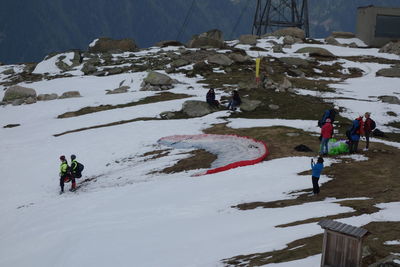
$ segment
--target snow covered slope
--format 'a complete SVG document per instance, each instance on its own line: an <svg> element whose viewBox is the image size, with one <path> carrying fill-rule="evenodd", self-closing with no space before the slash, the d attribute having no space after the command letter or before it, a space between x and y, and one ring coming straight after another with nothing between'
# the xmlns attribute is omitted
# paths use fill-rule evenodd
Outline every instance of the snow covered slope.
<svg viewBox="0 0 400 267"><path fill-rule="evenodd" d="M311 218L351 212L351 208L342 206L333 198L282 208L270 208L241 211L231 207L242 203L258 201L264 202L296 198L291 192L311 188L310 176L298 174L310 169L309 157L288 157L264 161L258 164L200 177L192 177L198 170L169 174L158 172L188 156L183 153L193 150L185 148L170 150L168 156L153 159L145 153L169 148L156 142L164 136L202 134L203 130L223 122L232 128L266 127L279 125L301 129L310 132L318 132L315 121L275 119L231 119L229 111L223 110L198 118L169 120L161 120L159 114L165 111L179 111L186 100L204 100L207 90L200 76L190 78L180 73L169 74L180 83L168 91L177 94L189 94L188 98L131 106L62 119L56 118L61 114L90 106L125 104L158 94L154 91L140 91L140 85L147 71L128 72L102 77L80 74L81 65L70 72L70 76L28 83L22 81L20 85L36 89L38 94L53 93L61 94L67 91L78 90L82 98L60 99L19 106L6 105L0 108L0 165L2 170L0 192L0 266L197 266L223 266L222 260L233 256L282 249L289 242L321 233L320 227L314 222L283 228L275 226ZM382 95L400 96L400 78L374 77L377 70L387 68L387 64L352 62L341 59L333 59L325 64L343 63L346 68L356 67L364 70L364 76L333 85L335 92L319 92L296 88L296 93L302 95L319 95L344 109L342 116L352 119L368 110L381 125L395 121L388 111L400 114L400 105L383 103L378 97ZM85 164L84 179L91 179L76 192L59 195L58 190L59 155L76 154L78 160ZM375 213L340 220L360 227L371 221L400 221L400 203L386 203L379 206L381 210ZM258 46L269 51L251 51L248 46L238 45L252 57L272 55L277 58L290 55L304 59L309 56L293 52L310 44L297 44L283 53L273 53L267 39L259 40ZM398 56L378 53L376 49L338 47L327 45L313 45L327 49L336 55L366 55L399 60ZM49 77L59 74L50 58L36 66L35 73L48 73ZM319 266L319 255L290 263L275 264L281 266ZM56 134L87 127L134 119L139 121L106 127L95 128L54 137ZM116 55L122 57L158 57L159 48L152 48L141 52ZM122 83L130 87L126 94L105 95L105 90L117 88ZM0 66L0 73L10 68L20 71L16 66ZM381 130L399 132L396 127L384 126ZM162 51L178 54L178 48L166 48ZM1 83L9 81L10 76L0 74ZM216 89L217 96L227 96L225 91ZM332 178L322 175L320 182L325 183ZM335 162L340 159L326 159L326 166ZM18 123L20 127L6 128L2 126ZM139 120L144 117L151 120Z"/></svg>

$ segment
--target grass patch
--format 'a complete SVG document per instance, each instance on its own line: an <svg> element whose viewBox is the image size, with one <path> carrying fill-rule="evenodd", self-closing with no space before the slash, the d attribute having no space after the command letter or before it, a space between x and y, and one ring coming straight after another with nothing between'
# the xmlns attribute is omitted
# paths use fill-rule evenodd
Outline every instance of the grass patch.
<svg viewBox="0 0 400 267"><path fill-rule="evenodd" d="M108 110L117 109L147 104L165 101L187 98L192 96L185 94L176 94L169 92L163 92L153 96L147 97L141 100L124 104L112 105L103 105L92 107L85 107L76 111L68 112L61 114L56 118L67 118L80 116L92 113L104 111Z"/></svg>

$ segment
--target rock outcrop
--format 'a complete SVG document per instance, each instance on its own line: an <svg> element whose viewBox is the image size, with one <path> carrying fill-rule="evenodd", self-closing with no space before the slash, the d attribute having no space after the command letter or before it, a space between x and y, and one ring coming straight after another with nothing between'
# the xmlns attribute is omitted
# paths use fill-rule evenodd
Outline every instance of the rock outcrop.
<svg viewBox="0 0 400 267"><path fill-rule="evenodd" d="M400 76L400 68L386 68L384 69L380 69L376 74L376 76L391 77L396 78L394 77L399 78Z"/></svg>
<svg viewBox="0 0 400 267"><path fill-rule="evenodd" d="M395 96L388 96L384 95L386 96L379 96L378 99L379 99L383 102L391 104L399 104L400 106L400 99Z"/></svg>
<svg viewBox="0 0 400 267"><path fill-rule="evenodd" d="M37 96L37 100L40 101L47 101L54 100L58 98L58 95L54 93L50 94L40 94Z"/></svg>
<svg viewBox="0 0 400 267"><path fill-rule="evenodd" d="M175 83L173 79L168 76L168 75L153 71L148 73L147 77L143 80L141 90L144 91L154 91L167 90L173 88L173 83Z"/></svg>
<svg viewBox="0 0 400 267"><path fill-rule="evenodd" d="M260 38L256 35L252 35L249 34L245 35L241 35L239 38L239 42L240 44L251 45L256 45L257 43L257 39Z"/></svg>
<svg viewBox="0 0 400 267"><path fill-rule="evenodd" d="M223 34L220 30L214 29L216 30L211 30L202 34L193 36L193 38L189 41L187 46L190 48L222 48L225 46L223 38Z"/></svg>
<svg viewBox="0 0 400 267"><path fill-rule="evenodd" d="M81 97L80 92L78 91L66 91L68 92L64 92L59 98L59 99L72 98Z"/></svg>
<svg viewBox="0 0 400 267"><path fill-rule="evenodd" d="M302 29L294 27L290 27L286 28L280 29L272 33L267 34L264 36L273 36L280 37L291 36L295 38L304 39L305 37L305 33Z"/></svg>
<svg viewBox="0 0 400 267"><path fill-rule="evenodd" d="M242 111L253 111L257 108L262 104L262 102L258 100L252 100L244 98L243 98L241 103L240 108Z"/></svg>
<svg viewBox="0 0 400 267"><path fill-rule="evenodd" d="M305 47L296 51L295 53L307 53L311 56L332 57L336 57L332 53L327 50L323 48L317 47Z"/></svg>
<svg viewBox="0 0 400 267"><path fill-rule="evenodd" d="M131 39L127 39L115 40L110 38L104 37L98 39L89 46L88 51L91 53L97 53L116 52L116 51L123 52L133 52L138 50L138 48L135 42Z"/></svg>
<svg viewBox="0 0 400 267"><path fill-rule="evenodd" d="M107 93L105 94L117 94L124 93L129 92L127 91L131 88L128 86L121 86L121 87L111 90L107 90Z"/></svg>
<svg viewBox="0 0 400 267"><path fill-rule="evenodd" d="M396 41L398 42L391 42L382 47L379 51L379 52L384 53L390 53L398 55L400 55L400 41Z"/></svg>
<svg viewBox="0 0 400 267"><path fill-rule="evenodd" d="M7 102L12 102L15 100L22 100L22 102L23 102L30 97L36 98L37 95L35 90L31 88L22 87L22 86L15 85L10 87L6 90L2 101Z"/></svg>
<svg viewBox="0 0 400 267"><path fill-rule="evenodd" d="M216 110L216 109L212 107L207 103L204 101L189 100L184 102L182 108L182 112L188 116L189 117L200 117L211 113Z"/></svg>
<svg viewBox="0 0 400 267"><path fill-rule="evenodd" d="M235 62L232 60L227 56L223 54L214 54L216 55L212 55L207 58L208 62L212 64L216 64L222 66L229 66L233 64Z"/></svg>
<svg viewBox="0 0 400 267"><path fill-rule="evenodd" d="M163 48L163 47L174 46L183 46L185 45L180 42L175 40L164 40L166 41L161 41L155 44L155 46Z"/></svg>

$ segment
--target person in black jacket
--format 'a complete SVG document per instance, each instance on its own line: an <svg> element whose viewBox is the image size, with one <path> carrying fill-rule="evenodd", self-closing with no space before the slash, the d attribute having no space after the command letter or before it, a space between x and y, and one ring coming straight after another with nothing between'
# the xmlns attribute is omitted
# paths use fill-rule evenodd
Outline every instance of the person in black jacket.
<svg viewBox="0 0 400 267"><path fill-rule="evenodd" d="M215 101L215 93L213 88L210 88L208 92L207 93L206 98L206 102L213 107L219 108L217 107L219 107L219 103L216 99Z"/></svg>
<svg viewBox="0 0 400 267"><path fill-rule="evenodd" d="M232 98L229 103L228 108L229 109L234 111L239 105L240 107L241 101L241 99L239 95L237 90L234 90L232 94Z"/></svg>

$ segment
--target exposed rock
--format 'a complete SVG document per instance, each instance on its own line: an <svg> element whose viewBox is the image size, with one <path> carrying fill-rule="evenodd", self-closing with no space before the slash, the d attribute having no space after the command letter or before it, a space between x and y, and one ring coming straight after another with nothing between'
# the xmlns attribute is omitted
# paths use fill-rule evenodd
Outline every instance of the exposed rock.
<svg viewBox="0 0 400 267"><path fill-rule="evenodd" d="M13 100L11 104L14 106L18 106L23 104L25 101L24 99L17 99Z"/></svg>
<svg viewBox="0 0 400 267"><path fill-rule="evenodd" d="M239 40L240 44L251 45L256 45L257 43L257 39L260 38L256 35L246 34L248 35L241 35L239 38Z"/></svg>
<svg viewBox="0 0 400 267"><path fill-rule="evenodd" d="M183 113L190 117L199 117L212 113L214 110L209 104L204 101L188 100L183 103L182 110Z"/></svg>
<svg viewBox="0 0 400 267"><path fill-rule="evenodd" d="M15 72L13 68L9 68L11 69L8 69L2 72L2 74L7 75L11 75L15 73Z"/></svg>
<svg viewBox="0 0 400 267"><path fill-rule="evenodd" d="M40 101L45 101L54 100L58 98L58 95L54 93L50 94L40 94L37 96L37 100Z"/></svg>
<svg viewBox="0 0 400 267"><path fill-rule="evenodd" d="M138 48L133 39L112 40L111 38L103 37L97 40L93 45L88 47L90 48L87 50L91 53L101 53L117 51L121 51L123 52L128 51L133 52L138 50Z"/></svg>
<svg viewBox="0 0 400 267"><path fill-rule="evenodd" d="M283 46L281 44L277 44L272 47L274 53L283 53Z"/></svg>
<svg viewBox="0 0 400 267"><path fill-rule="evenodd" d="M334 38L345 38L349 39L350 38L354 38L357 36L354 33L350 32L345 32L335 31L337 32L332 32L331 36Z"/></svg>
<svg viewBox="0 0 400 267"><path fill-rule="evenodd" d="M151 72L149 72L147 76L143 81L147 84L154 85L160 85L158 86L167 85L171 85L172 83L172 79L167 75L153 71Z"/></svg>
<svg viewBox="0 0 400 267"><path fill-rule="evenodd" d="M172 119L176 116L174 112L167 111L165 112L160 113L160 117L163 119Z"/></svg>
<svg viewBox="0 0 400 267"><path fill-rule="evenodd" d="M326 38L325 41L327 44L334 45L338 46L341 45L334 37L330 36Z"/></svg>
<svg viewBox="0 0 400 267"><path fill-rule="evenodd" d="M252 60L249 56L240 54L241 53L233 53L229 55L229 58L233 60L234 62L241 63L251 62Z"/></svg>
<svg viewBox="0 0 400 267"><path fill-rule="evenodd" d="M305 38L305 33L302 29L294 27L288 27L290 28L286 28L280 29L272 33L264 35L267 36L274 36L278 37L291 36L296 38L303 39Z"/></svg>
<svg viewBox="0 0 400 267"><path fill-rule="evenodd" d="M400 99L395 96L388 96L384 95L386 96L379 96L378 99L379 99L383 102L391 104L399 104L400 106Z"/></svg>
<svg viewBox="0 0 400 267"><path fill-rule="evenodd" d="M32 104L37 102L36 98L32 97L28 97L25 101L25 104Z"/></svg>
<svg viewBox="0 0 400 267"><path fill-rule="evenodd" d="M233 60L232 60L227 56L223 54L214 54L216 55L212 55L207 58L209 63L211 63L223 66L229 66L233 64Z"/></svg>
<svg viewBox="0 0 400 267"><path fill-rule="evenodd" d="M193 36L192 41L191 39L188 43L188 47L191 48L222 48L225 46L222 33L220 30L214 29L216 30L211 30L202 34Z"/></svg>
<svg viewBox="0 0 400 267"><path fill-rule="evenodd" d="M177 68L190 64L190 62L184 59L178 59L174 61L171 64L172 67Z"/></svg>
<svg viewBox="0 0 400 267"><path fill-rule="evenodd" d="M315 47L305 47L296 51L295 53L309 53L311 57L312 56L330 57L335 57L332 53L327 50L323 48Z"/></svg>
<svg viewBox="0 0 400 267"><path fill-rule="evenodd" d="M376 74L376 76L393 77L400 77L400 68L387 68L385 69L380 69Z"/></svg>
<svg viewBox="0 0 400 267"><path fill-rule="evenodd" d="M55 63L56 66L61 70L65 72L65 71L69 71L73 68L79 65L80 56L78 52L74 51L70 52L75 54L71 60L71 64L70 65L63 61L66 57L66 55L60 55Z"/></svg>
<svg viewBox="0 0 400 267"><path fill-rule="evenodd" d="M202 61L195 63L193 67L193 70L196 72L201 73L212 72L212 67L210 65L203 61Z"/></svg>
<svg viewBox="0 0 400 267"><path fill-rule="evenodd" d="M390 53L400 55L400 41L396 41L398 42L390 42L384 46L379 50L379 52L384 53Z"/></svg>
<svg viewBox="0 0 400 267"><path fill-rule="evenodd" d="M131 88L128 86L122 86L113 90L107 90L107 93L105 94L117 94L124 93L129 92L127 91Z"/></svg>
<svg viewBox="0 0 400 267"><path fill-rule="evenodd" d="M273 110L278 110L280 107L279 106L274 104L270 104L268 107Z"/></svg>
<svg viewBox="0 0 400 267"><path fill-rule="evenodd" d="M80 93L78 92L80 91L66 91L68 92L64 92L59 98L60 99L70 98L81 97Z"/></svg>
<svg viewBox="0 0 400 267"><path fill-rule="evenodd" d="M279 60L284 63L291 66L297 66L308 67L309 65L309 61L306 60L301 58L293 57L283 57L279 58Z"/></svg>
<svg viewBox="0 0 400 267"><path fill-rule="evenodd" d="M97 70L97 68L90 63L88 62L84 64L81 70L85 75L89 75L95 73Z"/></svg>
<svg viewBox="0 0 400 267"><path fill-rule="evenodd" d="M258 100L252 100L244 98L243 98L241 103L240 108L242 111L253 111L257 108L262 104L262 102Z"/></svg>
<svg viewBox="0 0 400 267"><path fill-rule="evenodd" d="M288 89L292 87L292 83L285 77L284 77L282 82L279 86L280 91L283 91Z"/></svg>
<svg viewBox="0 0 400 267"><path fill-rule="evenodd" d="M285 36L283 40L283 44L286 45L293 45L296 41L294 37L292 36Z"/></svg>
<svg viewBox="0 0 400 267"><path fill-rule="evenodd" d="M353 48L358 48L358 46L355 42L351 42L351 43L347 45L348 47Z"/></svg>
<svg viewBox="0 0 400 267"><path fill-rule="evenodd" d="M20 126L20 124L8 124L4 126L2 127L4 128L12 128Z"/></svg>
<svg viewBox="0 0 400 267"><path fill-rule="evenodd" d="M305 77L305 73L302 71L298 69L289 69L287 72L290 76L295 77L299 77L303 78Z"/></svg>
<svg viewBox="0 0 400 267"><path fill-rule="evenodd" d="M5 92L3 99L3 101L8 102L10 102L17 99L21 99L23 100L29 97L33 97L36 98L36 91L33 89L24 87L16 85L8 88Z"/></svg>
<svg viewBox="0 0 400 267"><path fill-rule="evenodd" d="M163 47L174 46L183 46L185 45L180 42L175 40L164 40L166 41L161 41L155 44L155 46L163 48Z"/></svg>
<svg viewBox="0 0 400 267"><path fill-rule="evenodd" d="M106 69L103 71L105 71L109 74L107 75L113 75L123 73L124 70L122 68L118 67L114 68Z"/></svg>

